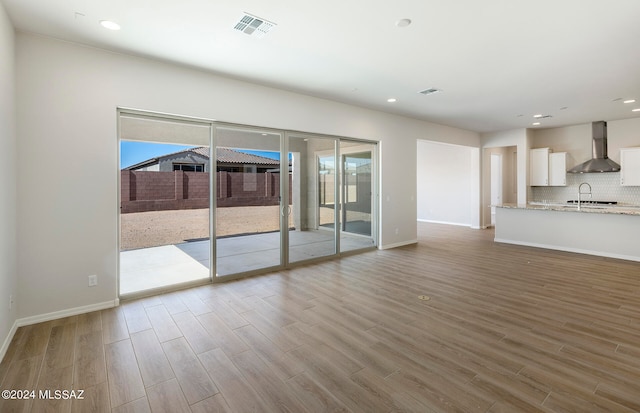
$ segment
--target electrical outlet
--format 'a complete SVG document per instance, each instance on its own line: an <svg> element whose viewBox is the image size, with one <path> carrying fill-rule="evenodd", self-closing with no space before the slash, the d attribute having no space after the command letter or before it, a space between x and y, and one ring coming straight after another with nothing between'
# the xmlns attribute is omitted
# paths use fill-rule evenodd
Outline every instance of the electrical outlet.
<svg viewBox="0 0 640 413"><path fill-rule="evenodd" d="M97 275L89 275L88 278L88 286L91 287L96 286L97 284Z"/></svg>

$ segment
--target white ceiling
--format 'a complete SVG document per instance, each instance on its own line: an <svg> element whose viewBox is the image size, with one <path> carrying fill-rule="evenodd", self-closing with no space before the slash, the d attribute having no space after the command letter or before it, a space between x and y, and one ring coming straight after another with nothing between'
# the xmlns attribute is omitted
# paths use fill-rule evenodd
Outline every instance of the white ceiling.
<svg viewBox="0 0 640 413"><path fill-rule="evenodd" d="M534 114L552 115L537 127L552 127L640 116L633 108L640 108L640 0L325 0L321 1L279 0L2 0L17 29L108 49L181 63L229 76L307 94L481 132L531 127ZM232 29L245 11L278 24L262 39ZM121 24L121 31L107 31L97 23L104 18ZM426 97L418 91L434 86L444 92ZM412 24L404 28L395 27L397 20L411 18ZM617 99L639 99L636 104L625 104ZM399 100L395 103L386 103L391 96Z"/></svg>

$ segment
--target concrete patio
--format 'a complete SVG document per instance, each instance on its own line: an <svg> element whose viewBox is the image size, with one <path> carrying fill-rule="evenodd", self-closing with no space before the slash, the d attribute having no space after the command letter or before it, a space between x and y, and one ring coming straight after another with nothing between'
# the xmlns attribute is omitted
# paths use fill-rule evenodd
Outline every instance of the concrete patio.
<svg viewBox="0 0 640 413"><path fill-rule="evenodd" d="M123 251L120 254L120 294L123 295L166 286L209 278L210 258L210 240L202 240L177 244ZM223 276L276 266L280 264L280 232L275 232L222 238L217 240L217 276ZM289 231L289 261L293 263L334 254L333 231L325 230ZM355 235L343 232L340 239L341 252L375 247L373 241L370 237Z"/></svg>

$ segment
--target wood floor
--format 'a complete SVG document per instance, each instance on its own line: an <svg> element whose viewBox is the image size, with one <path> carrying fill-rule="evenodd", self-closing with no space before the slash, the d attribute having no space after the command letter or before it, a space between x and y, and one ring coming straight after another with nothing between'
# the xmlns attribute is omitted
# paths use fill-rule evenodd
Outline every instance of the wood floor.
<svg viewBox="0 0 640 413"><path fill-rule="evenodd" d="M0 400L0 412L294 412L640 412L640 263L493 243L493 231L419 223L419 245L367 253L236 282L207 286L125 303L121 307L20 328L0 368L0 389L84 389L84 400Z"/></svg>

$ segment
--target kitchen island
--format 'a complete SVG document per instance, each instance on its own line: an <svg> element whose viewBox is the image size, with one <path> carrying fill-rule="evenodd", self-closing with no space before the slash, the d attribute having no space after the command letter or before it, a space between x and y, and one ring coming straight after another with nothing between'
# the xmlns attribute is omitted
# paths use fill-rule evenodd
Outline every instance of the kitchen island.
<svg viewBox="0 0 640 413"><path fill-rule="evenodd" d="M500 242L581 253L628 260L640 261L640 207L598 207L582 206L579 211L577 205L545 204L541 205L528 205L503 204L496 207L495 241Z"/></svg>

